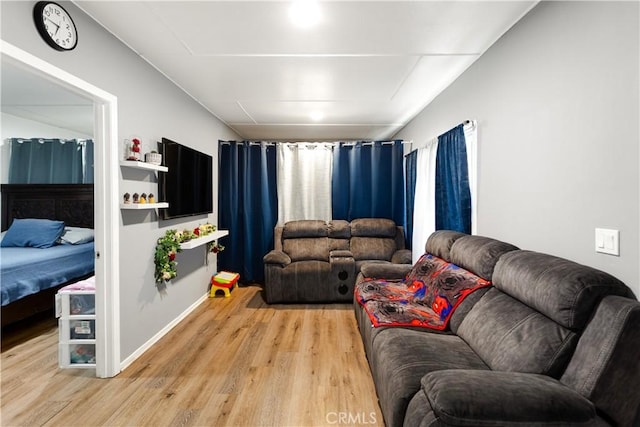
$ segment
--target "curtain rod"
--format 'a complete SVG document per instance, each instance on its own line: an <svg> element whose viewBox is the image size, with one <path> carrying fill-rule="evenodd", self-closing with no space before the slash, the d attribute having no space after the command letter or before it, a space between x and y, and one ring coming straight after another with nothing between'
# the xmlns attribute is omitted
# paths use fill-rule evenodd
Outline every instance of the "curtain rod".
<svg viewBox="0 0 640 427"><path fill-rule="evenodd" d="M8 137L3 140L4 143L11 143L12 140L16 140L19 143L29 142L36 141L40 143L44 143L48 141L59 141L63 143L70 142L82 142L90 141L94 140L90 138L89 139L81 138L16 138Z"/></svg>
<svg viewBox="0 0 640 427"><path fill-rule="evenodd" d="M268 146L274 146L278 144L303 144L307 143L328 144L334 144L332 145L342 144L345 146L355 146L359 141L362 145L367 146L373 145L375 142L379 142L383 145L391 145L397 141L400 141L401 144L414 144L414 139L407 141L403 140L393 140L367 141L363 140L353 141L271 141L249 140L239 141L240 142L246 142L250 145L259 145L264 144ZM467 119L461 122L462 126L475 125L475 121ZM238 141L227 141L219 140L219 143L223 145L228 145L232 143L237 143ZM430 139L427 143L431 141Z"/></svg>
<svg viewBox="0 0 640 427"><path fill-rule="evenodd" d="M476 125L476 121L474 120L473 120L465 119L467 120L463 120L460 124L464 126L470 126L472 127ZM437 140L438 137L436 137L429 140L425 143L425 145L430 143L435 140ZM408 142L411 144L413 144L413 140L412 140ZM404 156L406 157L409 153L408 153ZM411 150L410 152L414 151L415 150ZM455 125L454 128L456 127Z"/></svg>
<svg viewBox="0 0 640 427"><path fill-rule="evenodd" d="M253 141L249 140L243 141L227 141L219 140L218 142L223 145L229 145L232 143L247 143L250 145L259 145L263 144L269 146L274 146L280 144L329 144L333 145L342 144L346 146L352 146L358 143L367 146L372 145L377 142L379 142L383 145L391 145L398 141L403 144L408 142L401 140L392 140L370 141L358 140L360 141L299 141L295 142L283 141Z"/></svg>

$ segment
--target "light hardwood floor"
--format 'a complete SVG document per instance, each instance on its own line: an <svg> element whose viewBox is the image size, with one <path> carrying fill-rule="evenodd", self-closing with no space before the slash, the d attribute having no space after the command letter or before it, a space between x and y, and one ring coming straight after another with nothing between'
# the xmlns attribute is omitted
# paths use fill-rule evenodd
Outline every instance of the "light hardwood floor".
<svg viewBox="0 0 640 427"><path fill-rule="evenodd" d="M307 426L384 425L352 308L349 304L306 305L265 305L258 286L234 289L230 298L209 298L159 342L114 379L96 379L92 371L76 370L60 370L57 366L57 326L54 321L42 322L32 337L9 334L3 337L1 361L1 426Z"/></svg>

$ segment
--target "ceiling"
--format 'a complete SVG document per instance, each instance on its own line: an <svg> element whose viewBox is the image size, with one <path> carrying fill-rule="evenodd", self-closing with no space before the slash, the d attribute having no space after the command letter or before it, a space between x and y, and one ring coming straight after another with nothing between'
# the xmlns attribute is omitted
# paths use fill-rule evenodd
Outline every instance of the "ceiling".
<svg viewBox="0 0 640 427"><path fill-rule="evenodd" d="M34 73L23 66L18 65L2 56L1 64L0 83L1 104L0 109L3 113L64 129L70 130L85 135L93 135L93 100L80 96L52 81L44 78L39 74ZM40 135L14 135L18 137L31 137Z"/></svg>
<svg viewBox="0 0 640 427"><path fill-rule="evenodd" d="M290 1L89 1L77 0L73 2L245 139L289 140L387 139L393 136L533 7L537 1L323 1L319 3L319 22L311 28L299 28L289 18Z"/></svg>

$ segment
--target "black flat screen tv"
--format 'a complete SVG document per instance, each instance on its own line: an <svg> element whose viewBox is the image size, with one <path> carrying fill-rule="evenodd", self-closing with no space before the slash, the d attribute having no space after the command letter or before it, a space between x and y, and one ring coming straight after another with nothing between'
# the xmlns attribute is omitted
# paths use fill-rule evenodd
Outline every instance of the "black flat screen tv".
<svg viewBox="0 0 640 427"><path fill-rule="evenodd" d="M208 214L213 212L213 192L212 157L201 152L163 137L159 145L159 151L162 155L162 161L164 166L168 167L168 172L158 172L158 201L168 202L169 207L159 210L160 218L164 220L182 217Z"/></svg>

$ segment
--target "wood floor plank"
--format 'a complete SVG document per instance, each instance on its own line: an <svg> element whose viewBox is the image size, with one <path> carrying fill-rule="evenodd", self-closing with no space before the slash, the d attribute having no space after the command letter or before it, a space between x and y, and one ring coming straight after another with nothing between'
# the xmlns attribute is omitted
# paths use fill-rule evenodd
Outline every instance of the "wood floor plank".
<svg viewBox="0 0 640 427"><path fill-rule="evenodd" d="M0 407L0 424L4 426L305 426L341 425L339 420L347 420L349 425L384 425L352 309L349 304L299 305L265 305L259 287L235 288L230 298L212 298L207 300L156 344L115 378L98 380L92 371L76 370L60 370L57 366L57 325L33 325L37 334L21 331L3 338Z"/></svg>

